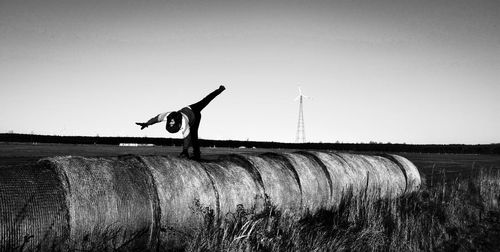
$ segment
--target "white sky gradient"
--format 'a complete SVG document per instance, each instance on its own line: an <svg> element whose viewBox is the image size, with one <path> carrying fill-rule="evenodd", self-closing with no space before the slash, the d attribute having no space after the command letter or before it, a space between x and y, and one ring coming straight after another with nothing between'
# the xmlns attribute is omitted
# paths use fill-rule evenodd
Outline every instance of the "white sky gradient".
<svg viewBox="0 0 500 252"><path fill-rule="evenodd" d="M424 144L443 143L463 143L468 144L500 142L500 2L493 0L444 0L246 1L146 1L0 0L0 132L74 135L180 137L166 133L164 124L157 124L142 131L133 122L145 121L161 112L177 110L197 101L223 83L227 89L203 110L199 134L202 139L219 139L294 142L298 117L297 87L301 86L305 95L314 98L305 101L304 110L306 137L310 142L383 142Z"/></svg>

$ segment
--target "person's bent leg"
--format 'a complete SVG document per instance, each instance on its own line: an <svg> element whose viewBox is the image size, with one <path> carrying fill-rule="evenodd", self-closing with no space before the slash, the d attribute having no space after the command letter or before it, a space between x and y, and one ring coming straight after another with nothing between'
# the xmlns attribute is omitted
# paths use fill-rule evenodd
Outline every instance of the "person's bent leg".
<svg viewBox="0 0 500 252"><path fill-rule="evenodd" d="M179 157L189 158L188 148L191 143L191 134L190 134L184 138L183 141L183 150L180 154Z"/></svg>
<svg viewBox="0 0 500 252"><path fill-rule="evenodd" d="M218 88L218 89L214 91L209 94L204 98L198 102L191 105L190 106L192 110L195 110L199 112L204 108L217 96L225 90L222 88Z"/></svg>
<svg viewBox="0 0 500 252"><path fill-rule="evenodd" d="M199 142L198 133L199 126L201 118L201 114L199 115L197 115L195 120L196 120L191 130L191 141L193 149L193 159L198 160L200 160L201 154Z"/></svg>
<svg viewBox="0 0 500 252"><path fill-rule="evenodd" d="M197 135L195 140L193 137L193 159L198 160L200 160L201 156L201 154L199 142Z"/></svg>

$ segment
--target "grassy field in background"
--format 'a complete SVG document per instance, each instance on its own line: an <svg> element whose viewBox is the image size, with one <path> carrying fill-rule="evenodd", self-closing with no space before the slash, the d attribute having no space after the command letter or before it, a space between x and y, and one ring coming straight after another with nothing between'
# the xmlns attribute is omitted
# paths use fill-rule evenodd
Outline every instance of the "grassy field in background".
<svg viewBox="0 0 500 252"><path fill-rule="evenodd" d="M66 144L54 144L42 143L38 144L18 143L0 143L0 166L11 165L18 165L30 162L35 162L40 158L56 156L67 156L65 155L92 157L106 157L131 154L138 155L178 155L182 150L182 146L139 146L135 147L129 146L103 145ZM218 155L234 153L263 152L271 150L255 149L211 148L201 148L203 158L212 159L216 159Z"/></svg>
<svg viewBox="0 0 500 252"><path fill-rule="evenodd" d="M180 153L182 148L181 146L153 146L123 147L111 145L91 145L69 144L38 144L16 143L0 143L0 167L8 165L22 165L31 162L35 162L39 159L44 157L68 155L94 157L104 157L130 154L141 155L176 155ZM394 153L406 157L416 165L420 171L426 176L429 181L442 181L443 177L450 182L459 177L468 177L480 170L488 170L495 171L500 170L500 155L455 154L417 153L396 153ZM234 148L201 148L203 159L215 160L220 155L239 153L289 152L294 150L286 149L254 149L248 148L244 149Z"/></svg>

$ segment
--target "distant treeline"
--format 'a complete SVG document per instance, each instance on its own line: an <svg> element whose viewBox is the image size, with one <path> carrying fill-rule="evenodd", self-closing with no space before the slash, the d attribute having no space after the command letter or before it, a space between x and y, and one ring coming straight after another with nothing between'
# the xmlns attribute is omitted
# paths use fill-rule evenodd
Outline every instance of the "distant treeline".
<svg viewBox="0 0 500 252"><path fill-rule="evenodd" d="M244 147L248 148L291 149L323 149L349 151L384 152L408 152L431 153L490 154L500 154L500 144L491 144L469 145L461 144L439 145L434 144L428 145L381 143L288 143L272 142L250 141L224 140L215 140L201 139L200 144L204 147L224 147L235 148ZM94 144L117 145L123 143L152 144L162 146L182 146L182 139L164 138L136 137L131 137L67 136L35 135L30 134L0 133L0 142L21 142L44 143L83 144Z"/></svg>

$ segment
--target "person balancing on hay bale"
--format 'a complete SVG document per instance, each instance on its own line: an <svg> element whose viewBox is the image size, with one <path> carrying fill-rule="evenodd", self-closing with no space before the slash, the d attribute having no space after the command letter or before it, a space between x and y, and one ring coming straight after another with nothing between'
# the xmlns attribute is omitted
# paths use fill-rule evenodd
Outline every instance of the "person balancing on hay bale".
<svg viewBox="0 0 500 252"><path fill-rule="evenodd" d="M209 94L204 98L198 102L185 107L178 111L161 113L144 123L136 122L137 125L141 126L141 130L149 126L163 121L167 121L166 126L166 130L171 133L177 133L182 127L183 129L182 133L184 140L183 145L183 149L179 156L189 158L188 150L189 146L193 146L193 159L200 160L200 148L198 138L198 130L201 118L201 111L217 96L225 90L225 88L222 84L219 88Z"/></svg>

